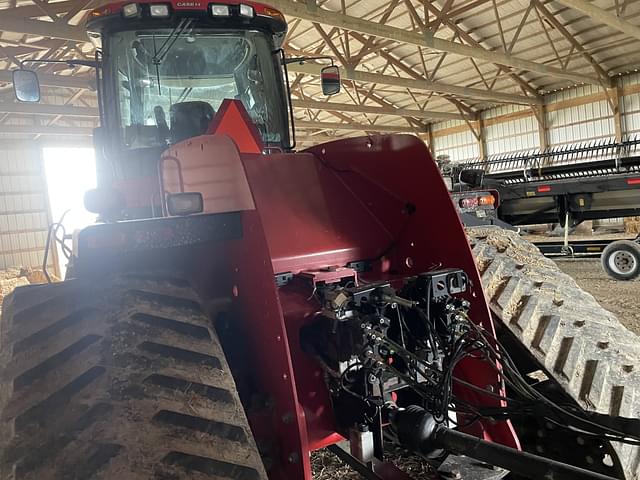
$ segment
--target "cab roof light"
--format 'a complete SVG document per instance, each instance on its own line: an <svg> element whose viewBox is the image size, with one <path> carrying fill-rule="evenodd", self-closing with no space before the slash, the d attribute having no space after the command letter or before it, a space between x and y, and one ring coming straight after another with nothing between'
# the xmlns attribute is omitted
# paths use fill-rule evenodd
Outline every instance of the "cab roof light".
<svg viewBox="0 0 640 480"><path fill-rule="evenodd" d="M122 7L122 13L125 18L130 18L138 16L138 15L140 11L138 4L134 3L129 3L131 4L127 4Z"/></svg>
<svg viewBox="0 0 640 480"><path fill-rule="evenodd" d="M280 21L285 22L285 18L283 14L279 11L270 7L266 6L262 6L262 7L258 13L258 15L263 16L270 17Z"/></svg>
<svg viewBox="0 0 640 480"><path fill-rule="evenodd" d="M230 15L230 9L229 5L212 4L210 7L210 11L212 16L217 17L229 17Z"/></svg>
<svg viewBox="0 0 640 480"><path fill-rule="evenodd" d="M253 7L249 5L244 4L240 4L239 9L240 16L249 18L253 18L255 15L255 11Z"/></svg>
<svg viewBox="0 0 640 480"><path fill-rule="evenodd" d="M158 18L165 18L169 17L170 13L169 6L166 4L151 4L149 8L149 12L151 17Z"/></svg>
<svg viewBox="0 0 640 480"><path fill-rule="evenodd" d="M109 6L105 6L103 7L97 8L90 11L89 16L91 18L96 18L105 16L109 15L113 13L110 7Z"/></svg>

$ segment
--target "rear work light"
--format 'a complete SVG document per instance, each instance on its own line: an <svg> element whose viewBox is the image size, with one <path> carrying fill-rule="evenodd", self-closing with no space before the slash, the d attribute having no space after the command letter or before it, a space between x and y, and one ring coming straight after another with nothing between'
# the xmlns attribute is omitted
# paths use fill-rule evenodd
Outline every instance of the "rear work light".
<svg viewBox="0 0 640 480"><path fill-rule="evenodd" d="M240 4L239 8L239 12L240 16L249 18L253 18L255 16L255 12L253 7L249 5L241 4Z"/></svg>
<svg viewBox="0 0 640 480"><path fill-rule="evenodd" d="M130 18L138 16L140 10L138 4L134 3L129 3L131 4L124 5L122 9L122 13L125 18Z"/></svg>
<svg viewBox="0 0 640 480"><path fill-rule="evenodd" d="M479 202L477 197L468 197L460 200L459 203L460 207L464 208L465 209L473 208L478 206Z"/></svg>
<svg viewBox="0 0 640 480"><path fill-rule="evenodd" d="M160 18L168 18L170 13L168 4L151 4L149 12L151 17Z"/></svg>
<svg viewBox="0 0 640 480"><path fill-rule="evenodd" d="M210 7L210 11L212 16L217 17L229 17L230 15L230 9L228 5L222 5L212 4Z"/></svg>
<svg viewBox="0 0 640 480"><path fill-rule="evenodd" d="M199 213L203 212L203 195L199 192L183 192L179 193L167 194L167 209L170 215L175 216L181 216Z"/></svg>

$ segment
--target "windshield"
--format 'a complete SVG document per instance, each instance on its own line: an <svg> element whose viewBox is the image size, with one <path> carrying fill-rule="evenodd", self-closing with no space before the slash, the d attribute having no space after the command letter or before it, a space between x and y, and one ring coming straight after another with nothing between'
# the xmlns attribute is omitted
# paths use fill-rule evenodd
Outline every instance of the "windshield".
<svg viewBox="0 0 640 480"><path fill-rule="evenodd" d="M111 37L110 54L116 85L120 123L125 145L130 148L157 147L202 133L224 99L237 99L241 100L261 134L265 144L284 146L288 139L286 111L279 71L278 56L273 53L267 35L252 31L225 32L195 29L180 24L175 28L117 32Z"/></svg>

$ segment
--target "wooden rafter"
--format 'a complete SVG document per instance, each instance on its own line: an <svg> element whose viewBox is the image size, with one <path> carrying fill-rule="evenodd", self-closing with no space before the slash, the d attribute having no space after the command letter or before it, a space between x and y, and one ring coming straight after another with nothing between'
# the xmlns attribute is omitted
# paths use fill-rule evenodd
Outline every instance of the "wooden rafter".
<svg viewBox="0 0 640 480"><path fill-rule="evenodd" d="M301 108L319 110L328 110L344 112L350 112L358 114L366 114L386 116L395 116L436 120L460 120L470 115L467 114L452 113L446 112L385 107L377 107L362 105L318 101L312 100L293 100L293 104L294 108Z"/></svg>
<svg viewBox="0 0 640 480"><path fill-rule="evenodd" d="M492 0L493 8L495 17L499 32L502 45L504 51L507 52L507 46L505 38L504 30L502 26L502 23L498 9L497 1L496 0Z"/></svg>
<svg viewBox="0 0 640 480"><path fill-rule="evenodd" d="M416 46L424 46L437 51L445 51L463 56L471 57L545 75L569 80L574 82L599 84L599 80L585 75L580 75L510 55L477 47L452 42L433 36L427 36L388 25L383 25L337 12L324 9L309 9L305 4L291 0L270 0L275 7L287 12L290 16L304 19L314 23L318 23L365 34L389 39Z"/></svg>
<svg viewBox="0 0 640 480"><path fill-rule="evenodd" d="M557 49L554 41L551 37L547 29L547 27L538 9L534 9L537 18L539 22L540 26L546 37L548 41L548 44L552 49L559 64L562 66L562 60L560 55Z"/></svg>
<svg viewBox="0 0 640 480"><path fill-rule="evenodd" d="M575 36L571 34L549 10L549 9L538 0L532 0L532 4L536 6L536 10L540 12L565 39L570 45L582 55L592 67L596 73L607 86L611 85L611 81L609 78L607 73L589 53L584 48L578 41Z"/></svg>
<svg viewBox="0 0 640 480"><path fill-rule="evenodd" d="M444 20L446 21L448 27L458 35L462 39L470 45L478 48L482 48L481 43L474 39L468 32L464 30L450 18ZM535 88L530 85L517 74L513 72L509 72L509 76L517 83L523 86L532 96L537 96L537 92ZM498 63L494 64L498 67L498 74L504 70L508 71L507 66ZM427 7L434 12L438 10L430 1ZM512 45L515 44L515 40L512 40ZM508 51L510 54L512 47Z"/></svg>
<svg viewBox="0 0 640 480"><path fill-rule="evenodd" d="M345 66L343 94L333 98L332 106L317 100L318 83L308 71L291 71L296 114L317 122L329 119L322 131L348 133L333 128L333 119L321 112L325 111L342 124L356 120L358 126L372 128L402 117L408 126L393 127L422 131L422 122L452 119L474 120L477 99L489 103L521 103L539 109L539 90L555 89L562 79L576 84L581 80L602 86L609 104L617 107L606 66L614 73L619 72L621 50L609 57L605 50L612 47L630 48L633 35L623 30L629 25L617 24L628 36L621 41L621 34L611 35L611 41L596 40L585 30L585 16L561 17L567 8L556 10L549 0L531 0L518 9L504 9L505 0L386 0L376 3L362 16L364 0L294 0L295 7L324 17L314 24L303 15L283 9L289 20L290 29L286 42L309 54L330 54ZM90 53L85 41L83 28L68 23L88 8L90 0L35 1L0 13L0 68L12 69L25 59L44 58L86 58ZM33 111L43 124L57 122L60 129L73 112L89 112L94 102L86 69L70 69L63 65L41 66L43 86L65 87L68 95L84 95L68 105L62 116ZM634 0L615 0L604 12L628 24L623 16ZM0 106L12 99L7 71L0 72ZM505 55L514 63L524 59L536 65L534 70L497 62L495 55ZM533 29L552 46L541 54L533 50L541 45ZM591 29L614 26L589 14L597 24L586 21ZM592 0L557 0L564 4L594 4ZM548 71L554 58L564 76ZM0 118L13 117L24 113L0 111ZM1 30L9 22L8 32L16 32L24 35L2 35ZM274 7L281 1L290 4L293 0L273 0ZM467 21L472 15L482 20L473 22ZM587 63L596 75L586 70ZM430 35L436 31L432 44Z"/></svg>
<svg viewBox="0 0 640 480"><path fill-rule="evenodd" d="M559 3L576 10L592 18L598 22L603 23L632 37L640 40L640 27L636 26L621 18L591 3L584 0L557 0Z"/></svg>

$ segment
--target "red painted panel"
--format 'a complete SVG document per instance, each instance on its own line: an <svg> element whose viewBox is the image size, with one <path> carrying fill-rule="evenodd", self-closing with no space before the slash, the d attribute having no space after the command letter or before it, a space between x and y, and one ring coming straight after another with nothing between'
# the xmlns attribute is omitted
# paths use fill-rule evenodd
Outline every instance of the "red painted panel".
<svg viewBox="0 0 640 480"><path fill-rule="evenodd" d="M378 259L374 271L367 274L367 280L403 277L440 267L458 267L467 270L473 286L470 296L474 321L493 331L491 318L466 236L437 168L423 142L412 136L392 135L332 142L298 154L243 157L245 167L258 212L261 217L275 272L297 271L367 259ZM309 300L310 293L295 283L280 289L279 294L286 322L299 396L306 412L310 446L322 446L331 434L332 416L317 365L302 350L299 344L299 328L310 320L318 307ZM499 385L495 372L486 364L466 362L460 366L459 375L477 385ZM473 433L513 446L519 445L509 423L485 424ZM459 390L462 396L487 404L496 404L495 400Z"/></svg>
<svg viewBox="0 0 640 480"><path fill-rule="evenodd" d="M235 211L250 210L255 208L251 194L240 158L240 154L234 141L228 135L203 135L185 141L169 149L163 155L162 168L164 184L163 191L171 193L180 192L182 187L184 192L201 192L204 200L204 213L218 213ZM180 176L183 184L181 188Z"/></svg>
<svg viewBox="0 0 640 480"><path fill-rule="evenodd" d="M254 361L253 369L260 373L257 377L259 392L267 398L271 406L260 410L247 412L257 443L267 446L273 463L273 469L269 474L270 480L312 480L305 413L298 399L295 376L292 364L294 360L291 354L280 301L277 293L266 240L259 215L256 211L245 211L243 215L243 239L225 253L234 266L232 276L235 294L234 305L235 315L244 325L244 336L246 340L246 354Z"/></svg>
<svg viewBox="0 0 640 480"><path fill-rule="evenodd" d="M371 215L367 207L332 170L324 166L308 153L294 154L285 154L255 157L245 160L245 167L257 207L262 206L261 214L269 243L274 270L280 272L307 270L332 265L343 265L351 260L375 257L381 253L392 238L391 232Z"/></svg>
<svg viewBox="0 0 640 480"><path fill-rule="evenodd" d="M478 275L463 228L436 166L422 141L409 135L391 135L338 141L293 154L262 155L257 152L227 157L232 162L242 162L256 210L243 212L244 236L230 251L211 253L228 255L235 268L232 277L237 287L236 309L245 326L248 354L253 358L261 392L267 393L274 406L271 412L249 415L257 437L269 436L279 454L271 479L310 479L308 452L337 441L329 397L321 370L315 360L304 352L300 344L300 328L312 321L319 307L311 297L312 288L301 279L276 290L273 275L279 272L309 270L366 259L373 261L373 270L364 275L365 281L396 279L441 267L463 267L471 281L470 301L473 320L492 331L493 327ZM484 363L468 361L461 364L456 374L478 386L499 385L495 371ZM222 140L216 135L202 144L201 154L187 156L188 144L184 142L174 147L173 152L187 170L204 159L222 156L216 147ZM512 446L519 446L509 422L477 423L471 431L480 436ZM471 401L495 406L498 401L458 388L456 393ZM246 144L236 139L246 151L252 148L250 138ZM214 128L218 132L226 128L221 120Z"/></svg>
<svg viewBox="0 0 640 480"><path fill-rule="evenodd" d="M143 4L158 3L169 4L174 10L207 11L211 3L230 5L237 5L241 3L252 6L256 14L273 18L284 22L284 17L279 11L267 5L257 2L242 0L219 0L215 2L211 2L202 0L172 0L159 2L156 0L137 0L136 3ZM123 7L132 2L128 0L124 1L112 2L95 9L90 12L90 18L120 13Z"/></svg>

